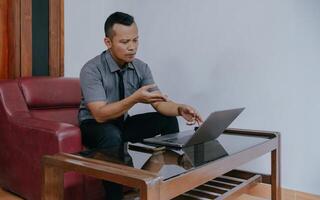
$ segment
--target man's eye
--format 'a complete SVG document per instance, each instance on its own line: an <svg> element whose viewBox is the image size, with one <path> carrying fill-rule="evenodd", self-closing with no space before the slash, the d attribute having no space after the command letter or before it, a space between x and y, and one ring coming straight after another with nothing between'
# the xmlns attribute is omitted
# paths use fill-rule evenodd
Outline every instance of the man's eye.
<svg viewBox="0 0 320 200"><path fill-rule="evenodd" d="M126 44L130 41L121 41L121 43Z"/></svg>

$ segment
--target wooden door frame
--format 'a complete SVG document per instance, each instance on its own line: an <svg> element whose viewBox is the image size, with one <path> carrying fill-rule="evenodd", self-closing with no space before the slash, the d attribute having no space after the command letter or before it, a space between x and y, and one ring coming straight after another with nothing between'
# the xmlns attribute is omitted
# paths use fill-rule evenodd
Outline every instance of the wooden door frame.
<svg viewBox="0 0 320 200"><path fill-rule="evenodd" d="M0 56L4 57L0 67L5 67L7 68L0 71L7 74L2 76L5 78L15 78L19 77L32 76L32 0L2 0L6 3L2 4L7 7L3 9L7 12L4 16L6 17L0 25L3 26L1 30L4 37L5 43L0 47L5 49L1 52L5 52ZM49 64L49 76L64 76L64 0L48 0L49 6Z"/></svg>
<svg viewBox="0 0 320 200"><path fill-rule="evenodd" d="M20 76L24 77L25 76L32 76L32 0L18 0L20 4L20 17L20 29L21 27L20 36L21 45L20 48L21 48L20 53L21 64L20 67Z"/></svg>
<svg viewBox="0 0 320 200"><path fill-rule="evenodd" d="M21 75L21 43L24 42L20 38L22 28L21 21L21 4L20 0L8 0L8 19L7 17L8 25L7 23L8 29L8 62L8 77L6 78L13 78L20 77ZM26 65L26 63L23 64Z"/></svg>
<svg viewBox="0 0 320 200"><path fill-rule="evenodd" d="M1 0L0 3L0 79L5 78L7 78L8 72L8 67L7 69L8 61L8 19L7 21L8 13L8 1L6 0Z"/></svg>
<svg viewBox="0 0 320 200"><path fill-rule="evenodd" d="M64 76L64 0L49 0L49 72L50 76Z"/></svg>

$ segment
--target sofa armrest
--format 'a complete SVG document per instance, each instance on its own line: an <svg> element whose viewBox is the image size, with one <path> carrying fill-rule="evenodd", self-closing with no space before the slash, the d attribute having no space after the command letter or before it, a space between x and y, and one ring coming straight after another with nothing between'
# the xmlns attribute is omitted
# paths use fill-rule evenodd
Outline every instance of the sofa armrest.
<svg viewBox="0 0 320 200"><path fill-rule="evenodd" d="M63 152L70 153L77 152L82 150L81 135L79 127L70 124L52 121L35 118L31 116L29 112L16 112L8 119L13 131L19 133L17 136L18 137L17 142L21 143L25 151L31 150L39 153L41 156L45 154L54 154L58 152Z"/></svg>

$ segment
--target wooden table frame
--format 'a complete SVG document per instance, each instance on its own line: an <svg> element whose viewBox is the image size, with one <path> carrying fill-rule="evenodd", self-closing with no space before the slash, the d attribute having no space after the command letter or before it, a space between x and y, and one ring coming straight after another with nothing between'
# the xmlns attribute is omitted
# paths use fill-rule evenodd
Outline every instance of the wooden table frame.
<svg viewBox="0 0 320 200"><path fill-rule="evenodd" d="M140 192L140 196L141 200L164 200L171 199L192 189L207 182L244 164L267 153L271 152L271 175L269 176L271 184L271 200L281 200L280 187L280 135L276 132L259 131L239 129L227 129L224 134L230 134L266 137L270 139L258 145L207 164L203 166L167 180L163 180L157 174L127 166L117 164L65 153L61 153L51 156L44 156L42 160L42 172L43 176L42 183L42 200L62 200L64 192L64 172L73 171L85 175L114 182L131 187L138 188Z"/></svg>

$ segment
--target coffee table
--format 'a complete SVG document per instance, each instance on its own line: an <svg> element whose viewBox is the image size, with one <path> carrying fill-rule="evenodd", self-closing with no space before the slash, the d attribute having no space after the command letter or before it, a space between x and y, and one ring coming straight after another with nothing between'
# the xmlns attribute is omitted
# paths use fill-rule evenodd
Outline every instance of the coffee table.
<svg viewBox="0 0 320 200"><path fill-rule="evenodd" d="M161 151L149 152L138 150L131 150L126 143L123 146L111 148L107 150L93 151L86 151L75 154L59 153L55 155L44 156L42 160L43 178L42 199L46 200L50 199L55 200L63 199L64 188L63 183L64 173L72 171L89 176L110 181L138 189L140 193L140 199L145 200L190 199L229 199L238 195L257 182L263 182L271 184L271 200L280 200L280 134L276 132L236 129L227 129L218 139L202 144L182 149L166 149ZM267 175L243 171L234 169L269 152L271 152L271 175Z"/></svg>

